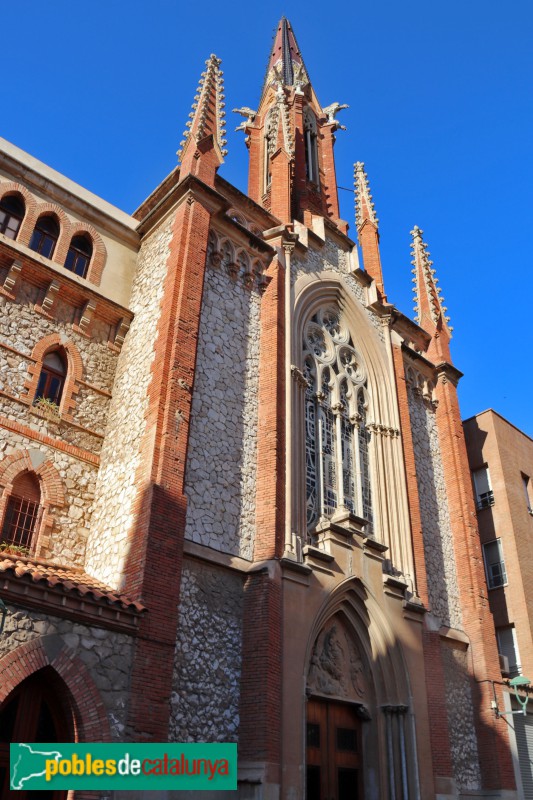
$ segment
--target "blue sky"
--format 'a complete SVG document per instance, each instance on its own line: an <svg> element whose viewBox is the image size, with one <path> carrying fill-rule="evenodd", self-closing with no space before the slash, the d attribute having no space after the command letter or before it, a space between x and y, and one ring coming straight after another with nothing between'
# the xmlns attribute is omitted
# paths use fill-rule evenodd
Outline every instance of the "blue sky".
<svg viewBox="0 0 533 800"><path fill-rule="evenodd" d="M290 19L321 104L337 101L351 105L340 117L347 130L338 134L336 152L338 184L351 188L353 161L365 161L380 224L382 258L388 297L405 313L412 315L409 230L417 223L424 231L455 331L452 346L453 361L465 375L459 387L463 418L492 407L532 436L531 231L533 171L533 113L531 94L533 66L533 6L521 0L500 7L477 0L429 3L416 0L363 2L258 4L247 2L189 4L159 0L147 3L136 0L54 0L48 3L22 0L2 8L3 64L1 135L126 211L132 211L176 164L176 153L204 60L213 52L220 56L225 77L229 152L220 174L245 191L247 154L241 133L232 133L241 120L230 112L233 107L257 104L273 32L282 13ZM353 200L350 192L340 192L343 217L353 226Z"/></svg>

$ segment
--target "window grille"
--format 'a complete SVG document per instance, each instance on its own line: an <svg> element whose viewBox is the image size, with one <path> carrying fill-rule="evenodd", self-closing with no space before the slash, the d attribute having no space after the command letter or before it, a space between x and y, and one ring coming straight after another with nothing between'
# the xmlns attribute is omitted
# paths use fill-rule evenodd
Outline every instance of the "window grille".
<svg viewBox="0 0 533 800"><path fill-rule="evenodd" d="M2 540L8 544L30 548L32 536L36 526L39 509L39 503L29 499L12 495L9 499L7 506L4 522L2 529Z"/></svg>

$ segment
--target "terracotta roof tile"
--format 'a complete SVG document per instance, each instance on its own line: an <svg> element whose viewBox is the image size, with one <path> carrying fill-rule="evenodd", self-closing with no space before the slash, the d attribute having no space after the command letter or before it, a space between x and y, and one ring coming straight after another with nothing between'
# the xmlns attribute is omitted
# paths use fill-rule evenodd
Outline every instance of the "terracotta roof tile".
<svg viewBox="0 0 533 800"><path fill-rule="evenodd" d="M43 583L52 588L58 586L67 592L76 592L81 596L90 596L98 602L106 602L111 605L117 605L123 608L140 612L146 609L144 605L125 596L77 568L61 566L44 561L19 556L0 552L0 574L7 573L21 579L30 580L35 583Z"/></svg>

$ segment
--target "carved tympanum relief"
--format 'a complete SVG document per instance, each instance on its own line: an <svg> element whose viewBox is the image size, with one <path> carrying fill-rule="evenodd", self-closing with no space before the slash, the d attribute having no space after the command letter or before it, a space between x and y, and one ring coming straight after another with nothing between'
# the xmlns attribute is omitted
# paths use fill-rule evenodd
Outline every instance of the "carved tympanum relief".
<svg viewBox="0 0 533 800"><path fill-rule="evenodd" d="M366 692L366 684L363 661L352 639L340 621L335 619L318 636L312 654L307 684L309 694L319 694L357 700L365 699Z"/></svg>

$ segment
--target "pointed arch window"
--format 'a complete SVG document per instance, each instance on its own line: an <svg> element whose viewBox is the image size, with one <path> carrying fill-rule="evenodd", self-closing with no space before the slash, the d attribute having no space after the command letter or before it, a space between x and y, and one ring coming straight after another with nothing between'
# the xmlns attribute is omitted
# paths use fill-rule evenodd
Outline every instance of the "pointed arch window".
<svg viewBox="0 0 533 800"><path fill-rule="evenodd" d="M65 262L65 268L71 271L81 277L85 279L93 251L92 241L85 235L77 235L72 238Z"/></svg>
<svg viewBox="0 0 533 800"><path fill-rule="evenodd" d="M315 184L319 184L318 156L317 139L317 124L316 117L310 108L306 108L304 114L304 135L305 151L306 177L308 181Z"/></svg>
<svg viewBox="0 0 533 800"><path fill-rule="evenodd" d="M337 510L348 510L372 523L372 506L367 421L367 399L366 376L361 360L338 310L334 307L326 307L319 310L306 325L303 339L304 373L307 383L305 394L305 444L307 525L310 530L323 520L331 518Z"/></svg>
<svg viewBox="0 0 533 800"><path fill-rule="evenodd" d="M11 494L8 500L1 533L1 541L18 547L30 548L40 515L40 503L41 495L39 481L36 475L30 472L24 472L15 478Z"/></svg>
<svg viewBox="0 0 533 800"><path fill-rule="evenodd" d="M45 399L59 406L61 400L67 369L66 361L62 352L58 350L53 350L44 357L35 395L35 402L41 399Z"/></svg>
<svg viewBox="0 0 533 800"><path fill-rule="evenodd" d="M25 213L25 205L21 198L15 195L8 195L0 200L0 233L4 234L7 238L16 239L17 235Z"/></svg>
<svg viewBox="0 0 533 800"><path fill-rule="evenodd" d="M43 256L51 259L60 233L59 225L54 216L48 215L44 215L38 219L30 243L30 248Z"/></svg>

